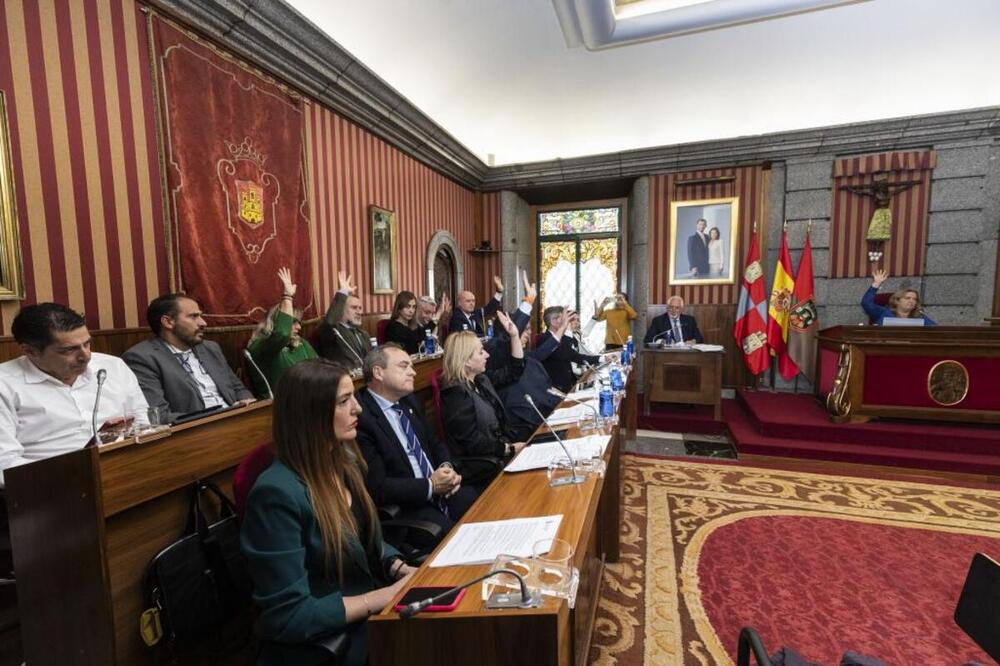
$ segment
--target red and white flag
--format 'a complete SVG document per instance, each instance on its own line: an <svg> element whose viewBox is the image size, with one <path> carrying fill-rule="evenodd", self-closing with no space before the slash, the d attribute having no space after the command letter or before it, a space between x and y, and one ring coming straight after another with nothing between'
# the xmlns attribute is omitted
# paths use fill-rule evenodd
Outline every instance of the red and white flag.
<svg viewBox="0 0 1000 666"><path fill-rule="evenodd" d="M788 354L802 373L810 382L814 382L817 342L818 320L814 291L813 270L809 235L807 231L803 252L795 279L791 310L788 320Z"/></svg>
<svg viewBox="0 0 1000 666"><path fill-rule="evenodd" d="M764 276L760 261L757 235L754 234L747 254L738 304L737 319L733 331L735 339L742 350L747 367L756 376L771 366L766 332L767 318L767 297Z"/></svg>

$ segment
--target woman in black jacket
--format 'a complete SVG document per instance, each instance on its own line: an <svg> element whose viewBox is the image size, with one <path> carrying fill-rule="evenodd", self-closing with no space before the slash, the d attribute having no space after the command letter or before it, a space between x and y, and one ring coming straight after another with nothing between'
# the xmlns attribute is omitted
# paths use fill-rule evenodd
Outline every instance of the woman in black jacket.
<svg viewBox="0 0 1000 666"><path fill-rule="evenodd" d="M446 342L443 363L443 387L441 393L441 409L448 447L454 457L485 456L510 459L524 447L524 442L512 442L502 401L485 373L488 354L473 332L451 333ZM516 327L503 311L496 316L510 337L510 362L503 371L509 381L515 381L524 370L524 353ZM463 479L481 489L487 485L492 478L494 470L481 473L470 478L467 471L463 471Z"/></svg>
<svg viewBox="0 0 1000 666"><path fill-rule="evenodd" d="M418 302L416 296L411 291L402 291L396 297L390 319L385 332L386 342L395 342L404 348L406 352L412 355L423 352L423 344L428 331L433 333L447 306L447 301L443 296L441 303L431 318L422 324L417 314Z"/></svg>

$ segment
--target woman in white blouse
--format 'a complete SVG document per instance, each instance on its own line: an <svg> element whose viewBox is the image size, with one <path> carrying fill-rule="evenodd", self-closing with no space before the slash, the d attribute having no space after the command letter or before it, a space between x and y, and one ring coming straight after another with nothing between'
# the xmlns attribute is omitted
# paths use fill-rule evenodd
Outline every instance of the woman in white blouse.
<svg viewBox="0 0 1000 666"><path fill-rule="evenodd" d="M724 250L720 232L717 227L713 227L708 230L709 239L708 244L709 266L711 276L720 276L723 274L724 260Z"/></svg>

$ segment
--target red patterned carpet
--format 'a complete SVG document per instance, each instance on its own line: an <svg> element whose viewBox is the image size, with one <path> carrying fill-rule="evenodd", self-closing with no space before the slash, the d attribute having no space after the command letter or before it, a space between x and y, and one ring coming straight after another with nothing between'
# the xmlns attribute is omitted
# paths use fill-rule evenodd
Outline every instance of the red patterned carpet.
<svg viewBox="0 0 1000 666"><path fill-rule="evenodd" d="M814 663L836 664L844 650L853 649L893 665L989 663L988 657L953 623L952 615L971 557L977 551L1000 557L1000 492L894 481L870 480L734 466L624 456L622 561L608 568L590 658L593 665L733 664L739 627L753 625L772 652L787 644Z"/></svg>

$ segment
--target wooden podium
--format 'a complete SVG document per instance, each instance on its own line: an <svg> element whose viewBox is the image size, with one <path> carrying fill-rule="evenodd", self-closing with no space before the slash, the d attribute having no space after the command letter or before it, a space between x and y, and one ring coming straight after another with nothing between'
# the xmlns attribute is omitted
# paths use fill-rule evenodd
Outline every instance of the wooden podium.
<svg viewBox="0 0 1000 666"><path fill-rule="evenodd" d="M723 351L700 351L688 347L680 348L643 348L643 396L644 414L649 415L649 402L659 402L714 405L714 420L721 421L721 388Z"/></svg>
<svg viewBox="0 0 1000 666"><path fill-rule="evenodd" d="M831 420L838 422L863 422L875 417L911 418L979 423L1000 423L1000 326L963 326L902 327L837 326L821 331L818 338L817 388L825 400Z"/></svg>

